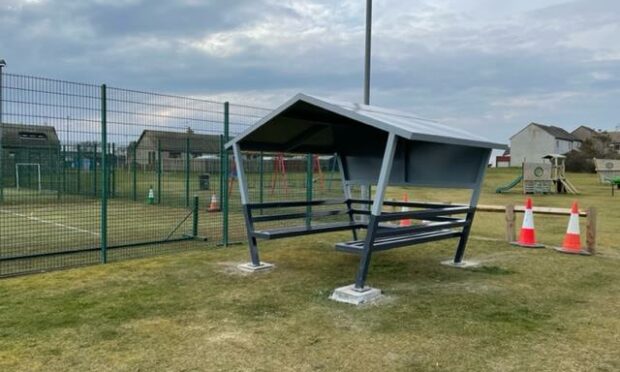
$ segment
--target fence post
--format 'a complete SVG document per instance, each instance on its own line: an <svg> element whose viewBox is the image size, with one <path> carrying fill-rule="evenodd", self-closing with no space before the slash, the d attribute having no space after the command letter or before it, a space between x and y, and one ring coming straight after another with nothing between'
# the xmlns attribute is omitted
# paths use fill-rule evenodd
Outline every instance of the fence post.
<svg viewBox="0 0 620 372"><path fill-rule="evenodd" d="M107 97L106 86L104 83L101 87L101 132L102 154L102 182L101 205L101 217L100 215L101 225L100 239L101 249L101 262L105 264L107 261L107 214L108 192L108 176L107 153Z"/></svg>
<svg viewBox="0 0 620 372"><path fill-rule="evenodd" d="M81 157L81 148L79 144L78 144L76 149L77 153L77 171L76 178L77 176L76 182L76 186L77 190L76 191L78 195L81 193L81 170L82 166Z"/></svg>
<svg viewBox="0 0 620 372"><path fill-rule="evenodd" d="M132 157L132 197L133 201L137 201L137 167L136 150L137 145L136 147L135 143L132 147L133 156Z"/></svg>
<svg viewBox="0 0 620 372"><path fill-rule="evenodd" d="M195 239L198 235L198 228L199 208L199 197L194 195L193 200L193 205L192 209L193 213L192 230L192 235Z"/></svg>
<svg viewBox="0 0 620 372"><path fill-rule="evenodd" d="M506 224L506 239L508 243L516 241L515 224L515 212L513 203L506 206L505 214Z"/></svg>
<svg viewBox="0 0 620 372"><path fill-rule="evenodd" d="M223 135L219 135L219 167L218 172L219 178L218 176L219 184L219 192L218 196L220 201L221 202L223 207L223 198L224 196L223 191L224 185L223 187L224 180L223 176L224 162L224 142Z"/></svg>
<svg viewBox="0 0 620 372"><path fill-rule="evenodd" d="M261 150L259 158L259 202L262 203L264 202L264 154ZM260 214L262 214L264 210L260 209Z"/></svg>
<svg viewBox="0 0 620 372"><path fill-rule="evenodd" d="M591 207L587 209L586 232L586 248L589 253L593 255L596 253L596 245L597 223L597 211L595 207Z"/></svg>
<svg viewBox="0 0 620 372"><path fill-rule="evenodd" d="M95 142L93 152L93 168L92 166L93 174L93 194L96 198L97 196L97 179L98 181L97 172L97 145Z"/></svg>
<svg viewBox="0 0 620 372"><path fill-rule="evenodd" d="M311 203L313 195L313 165L312 161L313 159L312 154L307 154L306 157L306 201ZM308 204L306 207L306 226L310 227L312 220L311 214L312 212L312 207Z"/></svg>
<svg viewBox="0 0 620 372"><path fill-rule="evenodd" d="M222 229L223 227L222 235L223 239L222 243L225 247L228 246L229 240L229 192L228 188L229 166L229 151L224 148L223 155L223 191L223 195L221 200L223 212L222 219L223 217ZM226 143L229 141L229 102L224 102L224 133L223 142Z"/></svg>
<svg viewBox="0 0 620 372"><path fill-rule="evenodd" d="M2 147L3 129L3 96L2 71L2 67L0 67L0 203L4 202L4 177L3 170L4 166L3 161L3 151Z"/></svg>
<svg viewBox="0 0 620 372"><path fill-rule="evenodd" d="M116 166L117 160L116 162L115 142L110 145L112 146L111 159L111 169L110 167L111 175L111 197L115 197L116 195L116 174L115 169L116 171Z"/></svg>
<svg viewBox="0 0 620 372"><path fill-rule="evenodd" d="M62 145L62 157L61 161L62 167L62 189L64 194L66 194L67 189L66 184L66 145Z"/></svg>
<svg viewBox="0 0 620 372"><path fill-rule="evenodd" d="M157 146L157 198L157 203L161 205L162 185L162 160L161 141L162 140L158 139Z"/></svg>
<svg viewBox="0 0 620 372"><path fill-rule="evenodd" d="M185 178L185 202L186 208L188 208L190 203L190 195L189 197L190 189L189 191L190 185L190 139L188 136L186 139L186 145Z"/></svg>

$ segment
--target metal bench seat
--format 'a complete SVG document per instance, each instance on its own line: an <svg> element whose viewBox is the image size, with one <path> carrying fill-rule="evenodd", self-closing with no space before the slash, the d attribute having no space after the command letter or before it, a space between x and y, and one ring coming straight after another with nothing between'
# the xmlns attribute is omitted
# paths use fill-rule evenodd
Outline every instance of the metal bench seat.
<svg viewBox="0 0 620 372"><path fill-rule="evenodd" d="M323 233L363 228L367 227L365 223L360 222L342 221L344 222L324 223L307 226L298 226L286 228L281 228L266 230L256 230L252 233L254 237L262 239L275 239L291 237L312 234L319 233Z"/></svg>

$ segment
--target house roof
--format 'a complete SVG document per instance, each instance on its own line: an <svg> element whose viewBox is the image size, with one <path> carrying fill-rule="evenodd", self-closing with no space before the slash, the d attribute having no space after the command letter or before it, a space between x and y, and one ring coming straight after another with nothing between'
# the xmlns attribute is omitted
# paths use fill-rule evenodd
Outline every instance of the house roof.
<svg viewBox="0 0 620 372"><path fill-rule="evenodd" d="M297 94L285 103L225 145L229 147L238 142L243 150L263 150L267 151L329 153L337 152L339 143L354 142L359 146L363 146L365 142L376 142L378 132L392 133L404 139L438 143L488 148L507 149L505 144L493 142L464 130L441 124L437 121L424 118L417 115L378 107L352 103L344 103L302 94Z"/></svg>
<svg viewBox="0 0 620 372"><path fill-rule="evenodd" d="M60 142L54 127L52 126L1 123L0 126L2 130L2 147L43 147L47 148L60 146Z"/></svg>
<svg viewBox="0 0 620 372"><path fill-rule="evenodd" d="M158 140L161 145L161 150L169 152L185 152L188 138L190 142L190 152L199 153L219 153L220 145L220 135L201 134L184 132L144 130L141 135L136 144L138 149L145 139L153 140L147 146L157 146Z"/></svg>
<svg viewBox="0 0 620 372"><path fill-rule="evenodd" d="M555 138L558 139L562 139L572 141L580 140L574 136L573 135L562 128L554 126L549 126L537 123L533 123L531 124L535 125L544 130Z"/></svg>

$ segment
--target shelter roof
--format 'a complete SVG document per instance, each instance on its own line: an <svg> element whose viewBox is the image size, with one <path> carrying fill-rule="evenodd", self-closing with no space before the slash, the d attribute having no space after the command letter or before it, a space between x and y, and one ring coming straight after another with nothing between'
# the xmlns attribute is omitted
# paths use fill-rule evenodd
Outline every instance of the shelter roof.
<svg viewBox="0 0 620 372"><path fill-rule="evenodd" d="M346 103L302 94L298 94L276 109L228 143L227 148L238 142L243 150L264 150L269 151L329 153L337 152L339 143L356 141L360 147L367 142L375 143L382 137L377 137L378 132L393 133L404 139L445 144L461 145L484 148L507 149L505 144L493 142L466 130L456 128L413 114L384 108L353 103Z"/></svg>

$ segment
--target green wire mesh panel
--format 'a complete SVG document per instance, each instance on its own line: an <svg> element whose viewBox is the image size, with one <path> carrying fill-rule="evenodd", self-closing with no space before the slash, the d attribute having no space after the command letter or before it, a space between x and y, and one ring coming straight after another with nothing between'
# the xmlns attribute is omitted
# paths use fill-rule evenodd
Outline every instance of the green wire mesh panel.
<svg viewBox="0 0 620 372"><path fill-rule="evenodd" d="M101 161L100 130L100 86L9 74L3 74L2 85L2 112L0 144L0 276L24 272L53 269L70 266L99 262L100 224L100 201L98 197L97 168Z"/></svg>

